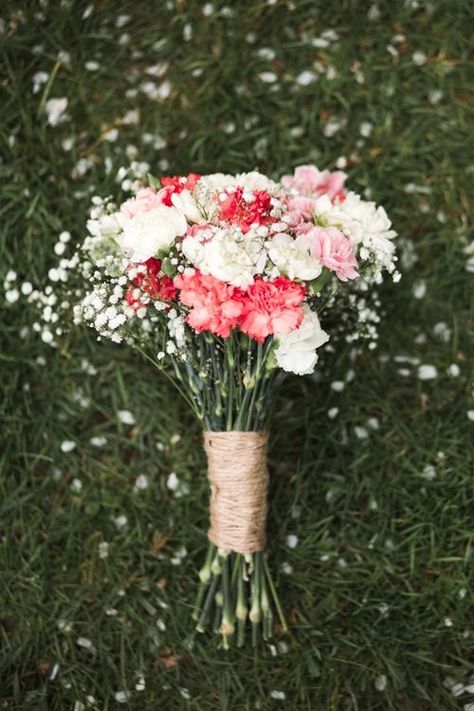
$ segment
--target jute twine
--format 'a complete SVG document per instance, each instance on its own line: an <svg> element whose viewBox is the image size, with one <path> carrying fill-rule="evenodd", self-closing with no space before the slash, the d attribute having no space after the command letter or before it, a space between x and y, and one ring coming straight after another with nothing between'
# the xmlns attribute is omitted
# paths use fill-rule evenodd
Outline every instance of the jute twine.
<svg viewBox="0 0 474 711"><path fill-rule="evenodd" d="M265 529L267 510L267 497L268 475L266 454L267 450L267 434L263 432L218 432L204 431L204 444L208 462L208 474L211 487L209 540L220 548L228 549L241 553L249 553L264 550L266 541Z"/></svg>

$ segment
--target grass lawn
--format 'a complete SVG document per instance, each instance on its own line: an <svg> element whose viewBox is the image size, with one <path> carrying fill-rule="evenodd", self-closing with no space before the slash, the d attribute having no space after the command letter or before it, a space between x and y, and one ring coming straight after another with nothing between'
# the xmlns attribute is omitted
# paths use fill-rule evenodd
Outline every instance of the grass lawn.
<svg viewBox="0 0 474 711"><path fill-rule="evenodd" d="M470 153L468 47L474 12L469 1L325 2L310 0L199 3L195 0L71 2L3 0L0 33L2 67L0 273L2 280L12 268L18 276L8 293L26 281L41 285L57 259L52 248L63 230L82 236L91 194L117 192L116 172L132 160L147 161L153 174L259 169L277 177L304 162L348 171L352 187L386 206L400 237L402 282L384 288L385 313L378 351L357 353L342 345L323 359L317 378L289 379L279 396L272 424L269 556L292 629L288 636L278 635L270 648L221 651L212 637L192 638L191 613L206 541L208 495L200 431L186 407L154 369L125 348L95 341L94 333L79 329L65 337L58 351L43 343L33 328L35 313L23 300L1 304L2 474L0 481L0 708L24 710L146 709L235 710L270 709L439 711L474 708L472 587L473 347L469 338L472 274L468 270L468 186L474 172ZM65 121L51 126L50 98L67 98Z"/></svg>

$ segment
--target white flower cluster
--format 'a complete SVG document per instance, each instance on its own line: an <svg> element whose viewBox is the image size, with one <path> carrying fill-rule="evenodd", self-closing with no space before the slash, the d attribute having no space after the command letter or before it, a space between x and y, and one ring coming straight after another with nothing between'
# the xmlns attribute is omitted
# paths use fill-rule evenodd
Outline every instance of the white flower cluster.
<svg viewBox="0 0 474 711"><path fill-rule="evenodd" d="M394 238L397 234L391 227L391 223L384 208L370 201L364 201L360 196L353 192L348 192L343 201L331 202L326 196L317 200L315 210L316 215L331 224L341 228L348 237L359 246L358 258L363 262L368 262L371 267L369 273L371 282L378 284L382 282L384 270L393 275L394 281L399 280L399 275L396 271L396 260Z"/></svg>

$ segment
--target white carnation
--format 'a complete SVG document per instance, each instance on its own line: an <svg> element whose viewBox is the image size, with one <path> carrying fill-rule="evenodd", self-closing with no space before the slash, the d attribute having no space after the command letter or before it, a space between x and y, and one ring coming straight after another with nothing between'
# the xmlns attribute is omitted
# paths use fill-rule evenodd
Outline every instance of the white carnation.
<svg viewBox="0 0 474 711"><path fill-rule="evenodd" d="M275 351L276 360L279 367L286 371L300 375L313 374L318 358L316 350L329 340L329 336L321 327L317 314L304 304L304 316L300 327L286 335L277 337L278 346Z"/></svg>
<svg viewBox="0 0 474 711"><path fill-rule="evenodd" d="M182 236L187 231L187 222L185 216L173 207L159 206L151 210L140 213L132 218L125 221L123 225L123 232L115 238L122 249L132 261L137 262L145 261L156 254L160 250L169 248L178 236Z"/></svg>
<svg viewBox="0 0 474 711"><path fill-rule="evenodd" d="M264 238L255 233L250 231L244 235L239 229L231 230L217 229L209 240L202 241L197 237L188 237L184 239L182 247L183 252L190 262L204 273L210 274L216 278L241 288L246 288L253 283L254 276L263 271L267 257Z"/></svg>
<svg viewBox="0 0 474 711"><path fill-rule="evenodd" d="M393 272L393 258L395 250L395 246L392 240L396 235L395 231L391 229L391 223L383 206L377 207L375 203L362 200L356 193L349 192L343 202L338 202L333 205L329 215L330 220L341 225L349 237L355 242L363 246L379 265ZM364 252L361 250L361 257L364 258Z"/></svg>
<svg viewBox="0 0 474 711"><path fill-rule="evenodd" d="M235 176L228 174L216 173L202 176L197 185L198 188L204 187L212 191L220 191L237 184L237 180Z"/></svg>
<svg viewBox="0 0 474 711"><path fill-rule="evenodd" d="M277 184L266 176L256 171L238 174L235 178L235 181L238 186L242 187L246 190L251 192L257 190L266 190L272 192L277 188Z"/></svg>
<svg viewBox="0 0 474 711"><path fill-rule="evenodd" d="M192 194L189 190L184 190L179 193L172 193L171 200L176 209L185 216L188 222L198 224L206 224L206 218L204 216Z"/></svg>
<svg viewBox="0 0 474 711"><path fill-rule="evenodd" d="M283 233L277 233L267 244L268 253L272 262L279 268L280 272L286 275L291 279L311 280L317 278L323 269L321 263L314 259L310 254L308 241L306 235L301 235L294 240L290 235Z"/></svg>

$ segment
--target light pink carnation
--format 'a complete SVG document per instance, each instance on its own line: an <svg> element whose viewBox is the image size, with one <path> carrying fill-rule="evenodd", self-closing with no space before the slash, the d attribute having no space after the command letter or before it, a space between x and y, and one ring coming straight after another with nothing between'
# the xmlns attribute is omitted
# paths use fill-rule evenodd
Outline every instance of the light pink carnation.
<svg viewBox="0 0 474 711"><path fill-rule="evenodd" d="M345 281L358 277L357 266L357 260L355 254L356 244L346 237L340 230L334 227L314 227L306 233L309 241L310 251L313 257L330 270L333 271L340 280Z"/></svg>
<svg viewBox="0 0 474 711"><path fill-rule="evenodd" d="M134 217L140 213L149 211L163 204L162 194L161 196L154 188L150 187L139 190L135 198L130 199L121 205L121 212L130 218Z"/></svg>
<svg viewBox="0 0 474 711"><path fill-rule="evenodd" d="M291 219L291 224L296 224L304 220L310 220L314 211L315 205L315 201L313 198L301 195L289 199L287 205Z"/></svg>
<svg viewBox="0 0 474 711"><path fill-rule="evenodd" d="M343 187L347 176L344 172L340 171L331 172L329 171L320 171L313 165L303 165L295 168L294 176L283 176L281 181L284 186L288 188L296 188L303 196L315 196L327 194L332 201L337 198L343 199L346 193Z"/></svg>

